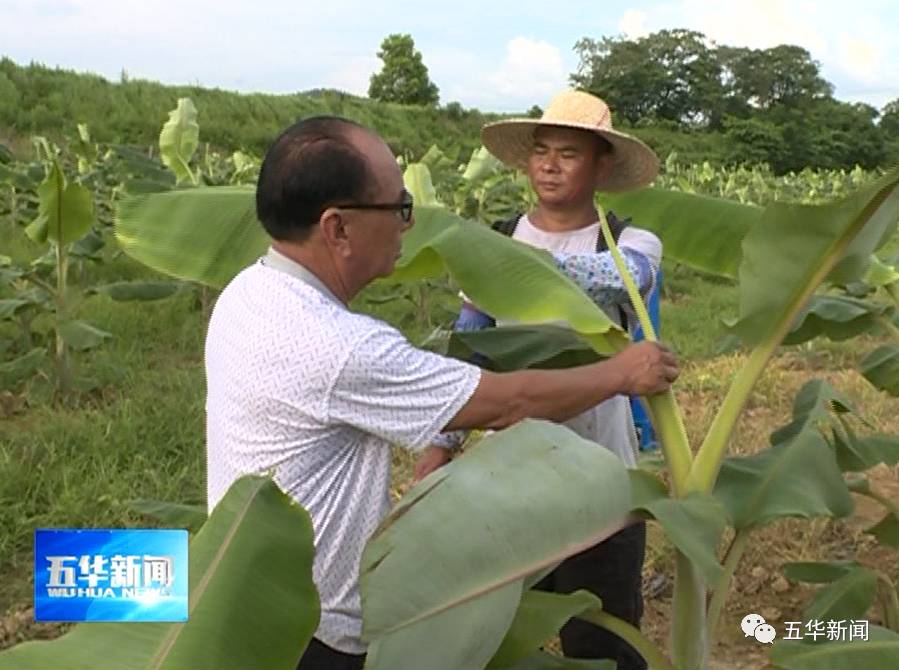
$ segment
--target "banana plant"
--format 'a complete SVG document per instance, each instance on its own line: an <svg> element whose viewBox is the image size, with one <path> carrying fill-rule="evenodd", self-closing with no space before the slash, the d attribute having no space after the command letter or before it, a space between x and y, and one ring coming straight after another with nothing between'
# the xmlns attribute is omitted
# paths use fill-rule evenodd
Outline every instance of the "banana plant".
<svg viewBox="0 0 899 670"><path fill-rule="evenodd" d="M72 271L73 264L88 260L101 261L102 238L96 231L97 220L93 193L85 181L91 174L68 178L64 168L64 156L46 140L40 139L35 143L44 162L44 179L33 188L37 206L36 216L22 231L34 242L43 246L43 253L31 262L15 261L9 257L0 260L0 320L15 323L22 335L5 353L6 360L0 361L0 389L14 388L33 377L48 354L53 361L56 390L61 397L84 383L75 376L72 367L72 351L85 351L99 346L112 335L78 317L84 301L94 295L104 294L115 300L154 300L170 296L179 288L171 281L139 282L121 282L105 285L91 285L77 278L78 273ZM50 314L53 324L53 342L43 343L30 325L41 314ZM26 174L20 174L16 184L27 185ZM89 137L83 128L82 142Z"/></svg>
<svg viewBox="0 0 899 670"><path fill-rule="evenodd" d="M701 445L689 445L673 395L648 399L668 467L669 485L646 473L634 473L617 521L594 517L602 528L567 537L555 524L538 521L546 495L518 498L516 507L494 514L469 493L446 497L467 479L481 477L481 491L515 480L517 468L501 468L492 447L475 451L420 483L388 518L367 547L362 573L366 629L375 650L368 667L394 667L397 650L433 649L438 630L464 630L482 642L476 645L440 643L447 667L553 667L532 652L511 664L485 657L503 648L503 631L533 625L534 608L526 589L554 562L626 524L627 513L653 519L662 526L676 550L675 598L669 654L592 603L581 607L577 615L614 630L659 667L698 670L708 667L709 652L732 576L754 530L783 517L842 517L852 512L852 499L843 474L847 464L870 466L893 459L895 441L890 436L829 438L818 428L823 410L801 412L787 430L776 433L771 448L750 457L726 458L734 426L768 361L800 321L806 335L824 327L809 304L822 284L845 285L865 276L872 254L894 233L899 213L899 170L894 170L837 203L816 206L773 203L765 208L655 189L614 196L604 202L659 233L669 253L739 278L740 317L734 328L751 350ZM575 352L580 359L612 354L627 345L629 339L569 280L558 272L548 254L499 235L440 206L416 208L416 225L407 234L394 280L420 280L449 274L472 301L499 318L518 322L520 330L468 335L465 348L492 356L498 368L509 369ZM164 272L220 287L264 251L268 241L253 217L252 189L225 187L140 196L120 205L115 233L128 254ZM823 668L847 667L847 659L876 658L899 662L899 634L878 630L870 643L822 645L811 650L784 641L775 645L771 663L786 669L809 667L811 657ZM459 516L470 524L486 523L490 534L452 533L452 543L419 579L403 568L387 569L394 559L434 543L433 532L466 497L472 501ZM502 551L518 518L532 516L544 536L538 545L511 545L522 560L513 565L492 552ZM557 493L587 504L602 486L583 494L559 477ZM549 468L562 467L562 448L544 452L538 460ZM722 556L715 553L726 524L734 529L734 539ZM537 335L563 325L558 351ZM520 485L527 492L541 479L536 475ZM515 277L513 289L495 277ZM602 477L599 465L588 470L591 477Z"/></svg>

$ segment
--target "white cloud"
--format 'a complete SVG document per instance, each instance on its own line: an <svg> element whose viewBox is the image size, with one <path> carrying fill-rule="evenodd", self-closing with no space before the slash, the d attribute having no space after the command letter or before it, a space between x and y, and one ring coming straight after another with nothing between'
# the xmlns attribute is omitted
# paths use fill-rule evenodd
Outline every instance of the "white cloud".
<svg viewBox="0 0 899 670"><path fill-rule="evenodd" d="M617 26L620 33L631 39L637 39L648 35L651 31L647 28L646 23L648 17L646 12L635 10L627 10L622 17Z"/></svg>
<svg viewBox="0 0 899 670"><path fill-rule="evenodd" d="M833 0L747 0L737 3L711 3L704 0L663 0L659 4L639 11L627 10L620 17L617 28L633 39L642 30L648 32L679 27L699 31L718 44L763 49L785 44L800 45L821 65L821 75L835 86L835 97L848 100L866 100L875 105L885 97L892 99L899 96L899 49L889 29L894 23L897 13L895 4L878 0L858 0L848 12L845 4Z"/></svg>
<svg viewBox="0 0 899 670"><path fill-rule="evenodd" d="M422 49L424 62L428 65L431 78L440 88L441 103L459 100L464 106L478 108L482 110L522 112L536 104L544 107L551 97L568 86L568 75L571 69L559 49L546 41L519 36L508 41L501 59L491 59L490 55L453 47L430 50Z"/></svg>
<svg viewBox="0 0 899 670"><path fill-rule="evenodd" d="M560 52L556 47L545 41L535 40L524 37L516 37L507 44L505 59L498 69L488 77L488 83L503 97L530 100L548 98L567 86L568 72Z"/></svg>
<svg viewBox="0 0 899 670"><path fill-rule="evenodd" d="M818 3L802 2L785 3L781 0L747 0L737 3L722 3L714 5L700 0L684 0L679 6L679 12L691 26L720 44L758 48L768 48L784 44L799 44L820 57L827 53L828 47L827 40L814 17L823 9Z"/></svg>

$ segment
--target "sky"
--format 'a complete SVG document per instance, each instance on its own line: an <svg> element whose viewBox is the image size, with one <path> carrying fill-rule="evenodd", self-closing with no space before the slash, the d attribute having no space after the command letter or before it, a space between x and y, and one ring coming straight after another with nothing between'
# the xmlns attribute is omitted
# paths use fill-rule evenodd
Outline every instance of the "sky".
<svg viewBox="0 0 899 670"><path fill-rule="evenodd" d="M878 108L899 96L899 3L894 0L858 0L851 2L788 0L746 0L730 3L675 0L668 2L562 0L473 1L265 0L238 3L225 0L0 0L0 54L22 65L31 62L98 74L117 82L123 70L130 76L173 84L193 84L249 92L288 93L317 88L335 88L365 96L370 75L381 68L376 54L383 38L390 33L410 33L440 91L441 105L455 100L467 108L505 112L523 111L536 104L544 107L554 93L566 88L579 63L572 46L582 37L625 36L633 39L661 29L685 28L699 31L720 45L766 48L786 43L804 46L821 65L821 75L835 86L835 98L866 102Z"/></svg>

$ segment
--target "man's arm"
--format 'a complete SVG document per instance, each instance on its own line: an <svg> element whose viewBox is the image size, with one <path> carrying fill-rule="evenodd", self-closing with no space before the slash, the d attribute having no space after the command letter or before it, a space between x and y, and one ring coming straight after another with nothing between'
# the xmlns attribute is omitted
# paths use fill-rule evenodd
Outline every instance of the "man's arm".
<svg viewBox="0 0 899 670"><path fill-rule="evenodd" d="M567 253L554 253L557 267L570 278L598 305L605 308L617 306L628 308L631 304L622 278L609 251L599 252ZM654 286L661 258L661 242L652 232L629 226L620 234L619 245L626 267L633 278L641 295L647 296Z"/></svg>
<svg viewBox="0 0 899 670"><path fill-rule="evenodd" d="M476 390L468 401L447 425L444 429L475 428L501 429L528 417L564 421L618 394L639 395L653 395L667 390L680 373L676 359L668 349L655 343L642 342L631 346L610 359L588 365L562 370L529 370L507 373L483 372Z"/></svg>

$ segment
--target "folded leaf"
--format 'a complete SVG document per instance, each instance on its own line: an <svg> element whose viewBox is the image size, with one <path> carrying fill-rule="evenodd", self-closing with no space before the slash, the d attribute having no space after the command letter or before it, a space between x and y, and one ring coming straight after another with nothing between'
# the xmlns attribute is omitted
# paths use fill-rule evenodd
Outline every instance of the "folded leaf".
<svg viewBox="0 0 899 670"><path fill-rule="evenodd" d="M774 646L770 655L771 664L783 670L851 670L872 669L883 670L899 667L899 634L876 626L869 626L869 641L859 640L809 643L805 642L781 641Z"/></svg>
<svg viewBox="0 0 899 670"><path fill-rule="evenodd" d="M412 488L390 514L366 546L360 570L365 637L373 639L401 629L489 593L601 541L621 528L629 508L630 486L623 463L609 451L583 439L562 426L540 421L528 420L484 438L475 449L437 471Z"/></svg>

